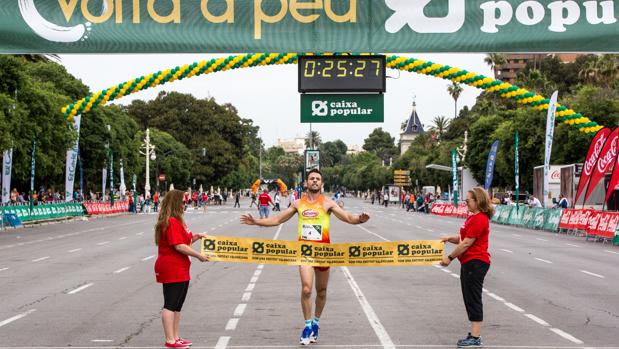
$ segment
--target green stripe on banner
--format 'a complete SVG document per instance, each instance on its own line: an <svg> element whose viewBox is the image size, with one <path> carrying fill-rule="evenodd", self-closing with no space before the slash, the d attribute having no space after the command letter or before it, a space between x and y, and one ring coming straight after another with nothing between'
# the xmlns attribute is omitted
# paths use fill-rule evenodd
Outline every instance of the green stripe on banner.
<svg viewBox="0 0 619 349"><path fill-rule="evenodd" d="M558 229L563 210L561 209L546 209L544 212L544 220L543 229L549 231L556 232Z"/></svg>
<svg viewBox="0 0 619 349"><path fill-rule="evenodd" d="M535 23L523 23L523 19L514 14L521 9L522 0L502 0L500 8L495 1L425 1L424 7L417 1L352 0L301 2L297 0L265 1L181 1L61 1L22 0L3 2L0 8L0 53L182 53L289 52L507 52L618 52L616 13L612 6L598 9L598 2L592 1L595 9L586 8L583 1L573 1L575 19L565 26L562 6L541 10ZM502 13L510 13L505 22L496 20L497 9ZM543 8L543 1L528 1ZM101 11L101 3L108 3L107 10ZM300 8L303 3L311 3L311 8ZM171 79L170 73L161 79Z"/></svg>

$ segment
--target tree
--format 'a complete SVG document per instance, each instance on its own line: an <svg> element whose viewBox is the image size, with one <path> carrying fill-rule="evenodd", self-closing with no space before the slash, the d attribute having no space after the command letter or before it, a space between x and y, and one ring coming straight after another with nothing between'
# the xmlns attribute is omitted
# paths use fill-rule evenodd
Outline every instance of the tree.
<svg viewBox="0 0 619 349"><path fill-rule="evenodd" d="M450 84L447 89L449 93L454 100L455 106L454 114L454 118L458 118L457 109L457 101L462 93L463 89L458 83L453 82L451 86Z"/></svg>
<svg viewBox="0 0 619 349"><path fill-rule="evenodd" d="M321 153L321 157L320 161L322 166L327 167L331 167L336 165L340 163L344 158L348 149L347 145L342 141L338 139L338 140L331 142L331 141L324 143L320 145L319 149Z"/></svg>
<svg viewBox="0 0 619 349"><path fill-rule="evenodd" d="M484 59L484 62L490 66L494 73L495 80L497 78L496 71L496 66L506 64L506 59L504 55L499 53L488 53Z"/></svg>
<svg viewBox="0 0 619 349"><path fill-rule="evenodd" d="M433 124L430 129L432 131L436 133L439 141L442 140L443 135L448 127L450 122L450 120L444 116L436 116L433 120Z"/></svg>
<svg viewBox="0 0 619 349"><path fill-rule="evenodd" d="M367 151L375 154L383 161L388 162L398 154L398 150L394 143L395 142L395 138L381 128L376 128L364 141L363 149Z"/></svg>
<svg viewBox="0 0 619 349"><path fill-rule="evenodd" d="M306 136L305 143L306 147L310 149L317 149L321 145L322 141L318 131L309 131Z"/></svg>

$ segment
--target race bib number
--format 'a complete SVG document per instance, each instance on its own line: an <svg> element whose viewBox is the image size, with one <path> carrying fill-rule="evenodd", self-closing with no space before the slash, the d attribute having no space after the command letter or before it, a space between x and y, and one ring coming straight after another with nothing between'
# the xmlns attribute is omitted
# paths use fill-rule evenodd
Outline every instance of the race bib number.
<svg viewBox="0 0 619 349"><path fill-rule="evenodd" d="M321 241L322 239L322 225L314 224L303 224L302 227L302 240L315 241Z"/></svg>

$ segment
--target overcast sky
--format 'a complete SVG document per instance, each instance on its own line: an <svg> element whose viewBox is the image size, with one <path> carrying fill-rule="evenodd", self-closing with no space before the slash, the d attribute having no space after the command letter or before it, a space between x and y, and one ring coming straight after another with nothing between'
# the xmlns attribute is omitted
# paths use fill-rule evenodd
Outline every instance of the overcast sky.
<svg viewBox="0 0 619 349"><path fill-rule="evenodd" d="M170 83L126 96L113 103L128 104L134 99L151 100L161 91L174 91L191 94L197 98L214 97L218 103L231 103L237 108L241 117L254 120L254 124L260 126L262 137L267 147L276 144L278 138L289 139L299 135L305 135L309 130L309 124L300 124L300 99L298 90L297 65L284 65L241 69L204 75ZM312 124L312 128L320 133L323 142L340 139L349 145L363 145L364 140L374 128L381 127L399 140L400 125L411 113L413 97L416 97L418 113L425 127L429 127L434 117L442 115L452 118L454 114L454 103L447 91L448 81L419 74L387 70L387 91L385 95L385 123L341 124ZM227 55L152 54L148 55L61 55L61 62L71 74L82 80L94 92L99 91L140 76L193 62ZM492 76L490 68L483 62L484 54L424 54L407 56L457 67L488 76ZM464 90L458 102L458 110L465 105L471 107L482 90L463 85Z"/></svg>

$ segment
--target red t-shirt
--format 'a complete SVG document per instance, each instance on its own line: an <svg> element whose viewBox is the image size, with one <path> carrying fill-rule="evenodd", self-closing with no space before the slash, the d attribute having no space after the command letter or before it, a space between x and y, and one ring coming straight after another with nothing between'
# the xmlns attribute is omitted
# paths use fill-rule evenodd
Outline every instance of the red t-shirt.
<svg viewBox="0 0 619 349"><path fill-rule="evenodd" d="M261 193L258 198L261 207L262 206L269 206L269 202L273 202L269 194L267 193Z"/></svg>
<svg viewBox="0 0 619 349"><path fill-rule="evenodd" d="M190 275L189 271L191 262L188 256L176 251L174 246L181 244L192 245L192 233L180 221L175 218L170 218L165 232L161 237L158 248L158 256L154 266L157 283L168 283L190 281Z"/></svg>
<svg viewBox="0 0 619 349"><path fill-rule="evenodd" d="M461 264L463 264L471 260L476 259L484 262L490 264L490 255L488 251L489 223L489 217L484 213L480 212L467 218L460 230L460 234L462 241L466 238L474 238L476 239L472 245L462 254L458 258Z"/></svg>

